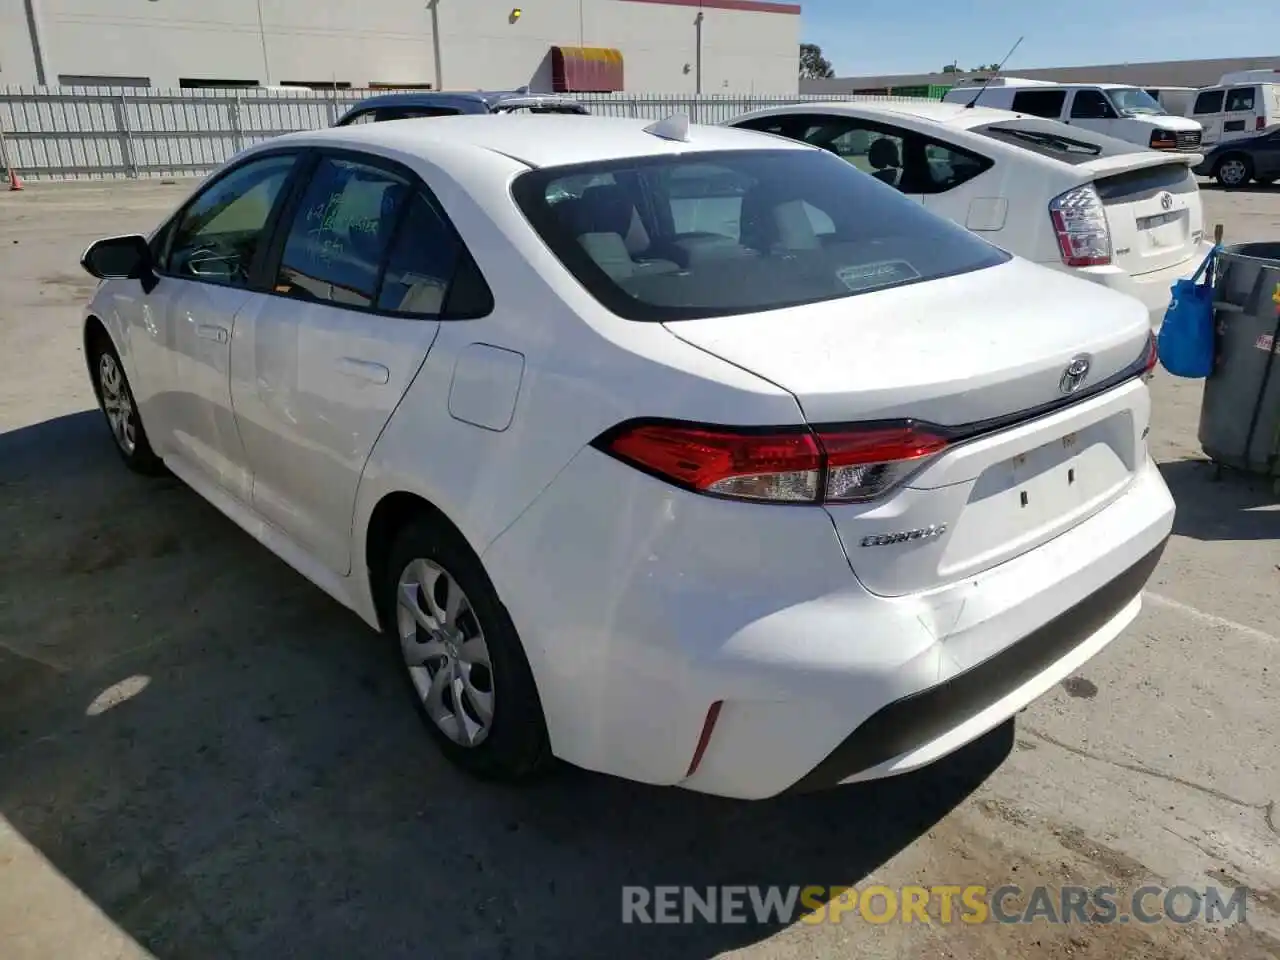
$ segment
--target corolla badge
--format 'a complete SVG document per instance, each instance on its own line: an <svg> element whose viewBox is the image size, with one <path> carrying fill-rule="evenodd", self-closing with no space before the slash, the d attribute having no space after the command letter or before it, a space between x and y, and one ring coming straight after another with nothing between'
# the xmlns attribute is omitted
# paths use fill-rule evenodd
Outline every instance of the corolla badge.
<svg viewBox="0 0 1280 960"><path fill-rule="evenodd" d="M1087 354L1080 354L1073 358L1063 372L1060 379L1059 387L1062 394L1069 395L1079 390L1087 378L1091 365L1091 357Z"/></svg>

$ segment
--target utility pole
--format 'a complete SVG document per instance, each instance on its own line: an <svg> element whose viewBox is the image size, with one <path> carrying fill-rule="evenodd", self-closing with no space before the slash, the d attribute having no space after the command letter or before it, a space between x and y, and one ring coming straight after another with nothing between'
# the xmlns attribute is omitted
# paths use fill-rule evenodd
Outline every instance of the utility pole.
<svg viewBox="0 0 1280 960"><path fill-rule="evenodd" d="M49 84L46 60L40 33L40 16L38 8L38 0L24 0L25 14L27 22L37 85L44 86Z"/></svg>
<svg viewBox="0 0 1280 960"><path fill-rule="evenodd" d="M430 13L435 79L435 90L443 90L442 52L437 7L440 0L426 0L427 6Z"/></svg>
<svg viewBox="0 0 1280 960"><path fill-rule="evenodd" d="M262 0L257 0L256 5L259 34L263 60L264 64L265 86L272 86L272 78L266 41L262 7Z"/></svg>
<svg viewBox="0 0 1280 960"><path fill-rule="evenodd" d="M695 91L697 95L701 95L702 91L702 32L704 16L701 8L695 18L696 47L695 56L695 82L696 86Z"/></svg>

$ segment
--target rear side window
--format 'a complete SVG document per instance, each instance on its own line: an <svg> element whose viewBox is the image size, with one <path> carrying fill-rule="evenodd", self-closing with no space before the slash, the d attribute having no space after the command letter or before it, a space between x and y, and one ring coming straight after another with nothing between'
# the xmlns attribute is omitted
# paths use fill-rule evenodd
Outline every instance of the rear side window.
<svg viewBox="0 0 1280 960"><path fill-rule="evenodd" d="M286 239L275 284L275 292L310 300L330 301L336 305L368 307L373 304L381 269L401 205L408 198L410 186L405 180L381 168L326 156L319 162L294 217Z"/></svg>
<svg viewBox="0 0 1280 960"><path fill-rule="evenodd" d="M1020 90L1013 96L1012 111L1042 117L1055 119L1061 116L1066 96L1065 90Z"/></svg>
<svg viewBox="0 0 1280 960"><path fill-rule="evenodd" d="M1255 107L1255 92L1253 87L1243 87L1232 89L1226 93L1226 112L1245 111L1253 111Z"/></svg>
<svg viewBox="0 0 1280 960"><path fill-rule="evenodd" d="M828 152L789 149L696 153L535 170L520 175L512 189L518 205L563 264L604 306L625 319L663 321L757 312L834 299L986 268L1005 262L1009 256L955 224L937 216Z"/></svg>
<svg viewBox="0 0 1280 960"><path fill-rule="evenodd" d="M1222 112L1224 100L1224 91L1220 89L1202 92L1197 97L1193 109L1193 114L1212 114Z"/></svg>
<svg viewBox="0 0 1280 960"><path fill-rule="evenodd" d="M383 283L378 296L378 306L381 311L423 316L437 316L442 312L446 293L458 263L460 244L435 208L418 192L411 200L391 251Z"/></svg>

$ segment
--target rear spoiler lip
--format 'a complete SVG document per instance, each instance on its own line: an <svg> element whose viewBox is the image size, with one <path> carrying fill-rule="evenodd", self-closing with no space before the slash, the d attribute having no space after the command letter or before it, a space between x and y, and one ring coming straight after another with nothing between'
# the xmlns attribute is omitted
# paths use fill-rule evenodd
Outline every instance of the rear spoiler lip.
<svg viewBox="0 0 1280 960"><path fill-rule="evenodd" d="M1149 150L1096 159L1079 164L1075 169L1081 173L1088 175L1089 180L1167 165L1181 165L1189 168L1199 165L1203 160L1203 154L1197 152L1163 151Z"/></svg>

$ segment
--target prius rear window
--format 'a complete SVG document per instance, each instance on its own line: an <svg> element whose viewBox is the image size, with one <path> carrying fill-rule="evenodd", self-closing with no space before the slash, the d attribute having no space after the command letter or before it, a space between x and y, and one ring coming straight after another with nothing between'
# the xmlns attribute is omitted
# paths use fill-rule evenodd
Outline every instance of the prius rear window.
<svg viewBox="0 0 1280 960"><path fill-rule="evenodd" d="M689 153L528 171L515 180L513 195L530 222L569 271L607 308L625 319L663 321L758 312L835 299L978 270L1005 262L1008 255L948 220L935 215L879 179L824 150L761 150Z"/></svg>

